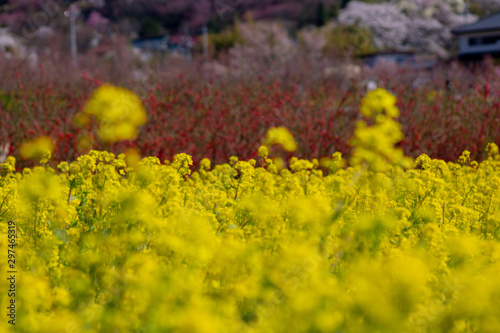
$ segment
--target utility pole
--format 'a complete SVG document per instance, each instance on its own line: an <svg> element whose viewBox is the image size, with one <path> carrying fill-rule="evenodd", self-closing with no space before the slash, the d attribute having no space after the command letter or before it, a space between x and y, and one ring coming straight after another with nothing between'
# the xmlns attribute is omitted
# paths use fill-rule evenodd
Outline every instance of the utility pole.
<svg viewBox="0 0 500 333"><path fill-rule="evenodd" d="M191 62L192 58L191 49L193 45L191 38L189 34L189 29L186 27L184 27L184 34L182 37L183 42L183 46L185 49L185 53L187 56L188 63L189 62Z"/></svg>
<svg viewBox="0 0 500 333"><path fill-rule="evenodd" d="M206 61L208 58L208 29L206 25L205 24L202 28L202 32L203 38L202 36L203 48L203 54Z"/></svg>
<svg viewBox="0 0 500 333"><path fill-rule="evenodd" d="M77 56L76 34L76 17L79 13L79 9L75 7L72 6L64 13L66 17L69 17L70 25L70 39L71 55L73 66L78 67Z"/></svg>
<svg viewBox="0 0 500 333"><path fill-rule="evenodd" d="M468 24L469 8L469 1L467 1L469 0L465 1L465 24Z"/></svg>

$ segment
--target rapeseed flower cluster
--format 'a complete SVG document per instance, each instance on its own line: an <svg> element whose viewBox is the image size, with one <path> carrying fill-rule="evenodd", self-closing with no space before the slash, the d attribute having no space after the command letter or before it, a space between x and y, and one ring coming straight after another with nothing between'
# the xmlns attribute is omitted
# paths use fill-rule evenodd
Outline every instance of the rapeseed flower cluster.
<svg viewBox="0 0 500 333"><path fill-rule="evenodd" d="M15 221L18 229L17 268L19 277L16 296L18 307L16 327L0 320L1 331L50 332L494 332L500 331L498 308L500 293L500 162L496 145L487 146L491 157L473 166L464 153L460 163L446 162L423 155L410 166L394 163L393 152L377 151L376 160L364 155L364 163L347 163L339 152L320 160L290 159L288 168L278 169L267 149L260 148L258 154L263 163L232 158L228 163L216 165L204 158L196 168L188 154L178 154L169 162L154 157L139 158L135 152L117 155L93 150L74 161L61 162L55 170L47 165L16 172L14 159L10 156L0 167L0 247L7 253L7 221ZM353 149L368 149L366 134L359 128ZM377 129L377 140L395 143L394 134ZM381 168L372 167L379 155L384 157ZM8 290L8 280L0 279L0 290ZM2 305L8 301L7 293L1 293ZM7 271L5 260L0 262L0 270Z"/></svg>
<svg viewBox="0 0 500 333"><path fill-rule="evenodd" d="M34 139L30 141L23 143L20 148L20 154L22 158L44 162L49 160L54 150L54 143L49 137L43 136Z"/></svg>
<svg viewBox="0 0 500 333"><path fill-rule="evenodd" d="M410 158L405 157L403 151L394 146L403 139L403 135L400 124L393 119L399 116L399 111L396 105L396 97L382 88L378 88L367 93L362 102L360 110L364 116L373 121L371 126L364 121L359 121L356 125L354 136L350 142L354 149L351 160L351 165L358 165L376 171L386 171L395 165L405 168L410 168L413 164Z"/></svg>
<svg viewBox="0 0 500 333"><path fill-rule="evenodd" d="M297 150L297 145L291 133L284 127L273 127L268 130L265 139L265 145L270 145L277 144L282 146L285 151L291 152Z"/></svg>
<svg viewBox="0 0 500 333"><path fill-rule="evenodd" d="M384 115L390 118L395 118L399 116L399 110L396 105L396 97L392 94L386 90L382 88L377 88L368 92L363 100L361 105L360 110L363 115L368 118L376 118L380 115Z"/></svg>
<svg viewBox="0 0 500 333"><path fill-rule="evenodd" d="M146 124L147 116L145 110L139 97L132 92L126 89L109 85L101 85L93 94L82 113L77 114L74 119L75 125L82 127L86 126L90 121L89 117L94 116L98 124L98 134L100 139L105 142L115 142L125 140L134 140L138 134L138 127Z"/></svg>

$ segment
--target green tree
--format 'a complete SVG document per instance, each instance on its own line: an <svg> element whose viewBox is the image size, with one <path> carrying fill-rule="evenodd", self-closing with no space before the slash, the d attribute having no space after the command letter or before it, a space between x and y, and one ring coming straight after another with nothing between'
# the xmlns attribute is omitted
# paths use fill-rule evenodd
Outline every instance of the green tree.
<svg viewBox="0 0 500 333"><path fill-rule="evenodd" d="M149 17L147 17L143 20L140 31L139 33L141 37L145 38L154 37L158 37L163 35L163 30L161 25L158 21L153 18Z"/></svg>
<svg viewBox="0 0 500 333"><path fill-rule="evenodd" d="M316 16L315 25L318 27L322 26L325 24L326 20L326 15L325 6L323 2L324 1L320 1L317 6Z"/></svg>
<svg viewBox="0 0 500 333"><path fill-rule="evenodd" d="M341 5L341 9L345 8L350 1L351 0L342 0Z"/></svg>
<svg viewBox="0 0 500 333"><path fill-rule="evenodd" d="M372 39L372 34L370 30L356 25L340 25L326 33L327 43L324 51L329 52L336 54L342 54L351 57L357 57L377 51Z"/></svg>

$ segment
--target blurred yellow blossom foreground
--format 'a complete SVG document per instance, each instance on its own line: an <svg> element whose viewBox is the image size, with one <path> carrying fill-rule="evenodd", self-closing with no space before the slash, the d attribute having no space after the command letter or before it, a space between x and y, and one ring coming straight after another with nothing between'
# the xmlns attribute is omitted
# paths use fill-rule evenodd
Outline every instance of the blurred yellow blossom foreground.
<svg viewBox="0 0 500 333"><path fill-rule="evenodd" d="M488 159L480 162L471 161L467 151L454 163L435 160L424 154L412 162L393 147L400 136L396 133L386 139L385 125L395 130L393 108L365 114L373 123L360 125L353 141L355 154L349 164L337 152L330 157L311 161L294 158L278 169L264 146L258 152L260 161L239 161L235 156L230 163L212 166L208 159L202 160L199 167L193 167L191 157L185 154L176 155L172 161L159 161L156 157L139 158L136 152L117 156L107 152L92 151L72 162L61 162L56 169L46 166L15 172L15 159L9 156L0 170L0 242L3 253L7 253L7 222L15 220L18 230L17 263L16 326L9 325L6 318L0 322L0 331L26 332L92 332L499 332L500 275L500 158L495 143L487 147ZM384 143L383 149L371 150L363 128L373 130L370 135ZM2 305L8 303L8 279L0 279ZM7 272L7 260L0 260L0 270Z"/></svg>
<svg viewBox="0 0 500 333"><path fill-rule="evenodd" d="M54 149L54 143L50 138L46 137L39 137L28 142L23 143L20 148L20 153L21 157L25 159L40 160L49 160Z"/></svg>
<svg viewBox="0 0 500 333"><path fill-rule="evenodd" d="M147 119L146 112L139 97L134 93L126 89L109 85L101 85L93 94L82 112L76 115L75 120L75 126L84 127L90 122L89 116L94 116L98 124L98 134L100 139L105 142L114 142L124 140L134 140L138 134L138 127L145 124Z"/></svg>
<svg viewBox="0 0 500 333"><path fill-rule="evenodd" d="M286 128L282 127L273 127L268 130L265 140L265 143L268 145L278 144L282 146L285 151L291 152L296 150L297 146L295 141L291 133Z"/></svg>

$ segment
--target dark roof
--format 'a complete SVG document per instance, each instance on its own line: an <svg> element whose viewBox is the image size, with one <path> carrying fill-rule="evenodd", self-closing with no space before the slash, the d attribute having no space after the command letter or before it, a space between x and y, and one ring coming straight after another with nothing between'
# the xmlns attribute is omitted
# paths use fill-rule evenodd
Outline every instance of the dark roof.
<svg viewBox="0 0 500 333"><path fill-rule="evenodd" d="M477 21L474 23L460 26L452 30L452 32L459 35L464 34L478 32L482 32L500 30L500 12L495 14L494 14Z"/></svg>
<svg viewBox="0 0 500 333"><path fill-rule="evenodd" d="M435 57L431 57L417 54L413 52L381 52L375 53L369 55L365 55L361 57L363 65L365 65L372 68L379 64L379 62L388 61L394 63L402 69L408 69L419 70L430 69L438 63L438 61Z"/></svg>
<svg viewBox="0 0 500 333"><path fill-rule="evenodd" d="M156 37L152 38L146 38L133 40L132 43L133 46L141 49L145 49L159 51L164 51L168 50L168 39L165 37Z"/></svg>
<svg viewBox="0 0 500 333"><path fill-rule="evenodd" d="M415 55L415 52L409 51L386 50L385 50L381 51L378 51L364 54L360 56L362 58L378 56L382 56L401 55L408 55L410 56Z"/></svg>
<svg viewBox="0 0 500 333"><path fill-rule="evenodd" d="M484 60L486 57L490 56L495 59L500 59L500 52L489 52L487 53L467 53L458 55L458 60L462 61L463 62L472 62Z"/></svg>

